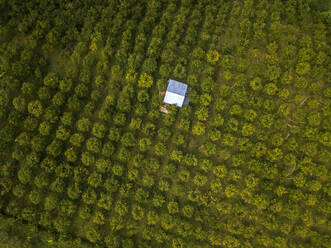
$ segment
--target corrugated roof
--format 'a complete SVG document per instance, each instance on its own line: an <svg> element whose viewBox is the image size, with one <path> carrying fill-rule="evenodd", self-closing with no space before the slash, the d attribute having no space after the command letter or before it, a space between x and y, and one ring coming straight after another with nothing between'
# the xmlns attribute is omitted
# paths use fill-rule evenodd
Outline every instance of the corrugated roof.
<svg viewBox="0 0 331 248"><path fill-rule="evenodd" d="M175 80L169 79L168 84L167 91L183 96L185 96L187 91L188 85L177 81Z"/></svg>

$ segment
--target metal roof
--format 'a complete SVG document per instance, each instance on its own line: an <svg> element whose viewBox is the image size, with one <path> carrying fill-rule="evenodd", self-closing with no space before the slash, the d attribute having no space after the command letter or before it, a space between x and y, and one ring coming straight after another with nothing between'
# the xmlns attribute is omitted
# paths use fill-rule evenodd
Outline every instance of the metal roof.
<svg viewBox="0 0 331 248"><path fill-rule="evenodd" d="M182 107L184 103L185 104L188 104L188 99L186 98L186 94L188 86L189 85L170 79L168 81L168 85L166 93L164 98L164 102L168 104L175 104L179 107Z"/></svg>
<svg viewBox="0 0 331 248"><path fill-rule="evenodd" d="M184 105L188 105L189 101L188 97L185 97L183 104Z"/></svg>
<svg viewBox="0 0 331 248"><path fill-rule="evenodd" d="M183 96L185 96L187 91L188 85L171 79L169 79L168 84L167 91L170 92Z"/></svg>
<svg viewBox="0 0 331 248"><path fill-rule="evenodd" d="M182 96L178 94L167 91L165 95L164 102L170 104L175 104L179 107L182 107L185 97L186 96Z"/></svg>

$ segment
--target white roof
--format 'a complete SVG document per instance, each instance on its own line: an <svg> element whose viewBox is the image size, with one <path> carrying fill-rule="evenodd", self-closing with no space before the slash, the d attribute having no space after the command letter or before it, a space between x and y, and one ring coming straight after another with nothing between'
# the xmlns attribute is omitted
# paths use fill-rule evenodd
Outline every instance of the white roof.
<svg viewBox="0 0 331 248"><path fill-rule="evenodd" d="M185 97L186 96L184 96L174 93L167 91L165 95L164 102L170 104L175 104L179 107L182 107Z"/></svg>

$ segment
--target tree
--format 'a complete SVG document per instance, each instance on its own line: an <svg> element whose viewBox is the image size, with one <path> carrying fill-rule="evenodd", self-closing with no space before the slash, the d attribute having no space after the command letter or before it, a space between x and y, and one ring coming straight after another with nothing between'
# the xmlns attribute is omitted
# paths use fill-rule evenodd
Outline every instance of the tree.
<svg viewBox="0 0 331 248"><path fill-rule="evenodd" d="M50 105L52 106L47 107L45 110L45 112L43 116L45 120L51 123L52 124L54 124L58 122L60 113L60 109L56 106Z"/></svg>
<svg viewBox="0 0 331 248"><path fill-rule="evenodd" d="M124 216L128 213L128 209L127 204L122 201L118 200L115 204L114 209L115 211L118 215L123 217Z"/></svg>
<svg viewBox="0 0 331 248"><path fill-rule="evenodd" d="M38 126L38 119L37 119L33 117L27 117L24 121L24 129L28 131L34 131Z"/></svg>
<svg viewBox="0 0 331 248"><path fill-rule="evenodd" d="M226 197L231 198L238 192L238 190L234 185L230 184L231 185L227 185L225 188L225 193Z"/></svg>
<svg viewBox="0 0 331 248"><path fill-rule="evenodd" d="M22 90L23 95L28 96L30 96L34 91L34 86L33 84L28 82L24 82L21 87L21 92Z"/></svg>
<svg viewBox="0 0 331 248"><path fill-rule="evenodd" d="M143 121L139 118L132 118L130 123L129 125L130 129L136 130L140 129L142 122Z"/></svg>
<svg viewBox="0 0 331 248"><path fill-rule="evenodd" d="M70 136L70 131L69 131L63 126L59 126L59 127L56 131L56 138L64 141L68 139Z"/></svg>
<svg viewBox="0 0 331 248"><path fill-rule="evenodd" d="M62 92L58 92L53 96L52 101L52 102L54 105L61 106L64 104L66 99L64 94Z"/></svg>
<svg viewBox="0 0 331 248"><path fill-rule="evenodd" d="M67 160L67 161L71 162L75 162L76 161L78 157L77 156L74 148L72 147L71 147L67 149L64 154Z"/></svg>
<svg viewBox="0 0 331 248"><path fill-rule="evenodd" d="M309 73L311 69L311 67L309 63L307 62L301 62L297 64L296 67L296 73L300 75L305 75Z"/></svg>
<svg viewBox="0 0 331 248"><path fill-rule="evenodd" d="M149 96L148 91L144 90L139 90L141 91L138 91L137 97L138 101L142 103L144 102L148 102L149 98Z"/></svg>
<svg viewBox="0 0 331 248"><path fill-rule="evenodd" d="M91 211L92 213L90 206L88 205L82 204L79 209L79 217L83 219L84 220L89 219L91 216Z"/></svg>
<svg viewBox="0 0 331 248"><path fill-rule="evenodd" d="M283 154L282 150L278 148L274 148L274 149L267 151L267 158L271 161L279 161L281 158L282 160Z"/></svg>
<svg viewBox="0 0 331 248"><path fill-rule="evenodd" d="M165 78L170 75L171 71L171 69L172 69L170 65L166 63L162 63L159 70L160 75L164 78Z"/></svg>
<svg viewBox="0 0 331 248"><path fill-rule="evenodd" d="M144 175L142 179L142 182L143 186L147 187L149 188L153 186L155 182L154 183L154 178L150 175Z"/></svg>
<svg viewBox="0 0 331 248"><path fill-rule="evenodd" d="M128 238L127 239L123 239L122 242L122 247L125 248L134 248L134 241L133 243L132 239Z"/></svg>
<svg viewBox="0 0 331 248"><path fill-rule="evenodd" d="M70 185L67 190L67 193L70 199L75 200L79 198L81 194L81 191L79 187L78 183L74 183Z"/></svg>
<svg viewBox="0 0 331 248"><path fill-rule="evenodd" d="M172 201L168 203L167 206L169 214L177 214L179 211L179 207L177 202Z"/></svg>
<svg viewBox="0 0 331 248"><path fill-rule="evenodd" d="M219 140L221 137L221 133L217 128L213 128L208 131L208 136L210 140L214 142Z"/></svg>
<svg viewBox="0 0 331 248"><path fill-rule="evenodd" d="M18 96L19 97L15 97L13 100L13 105L16 110L20 112L24 112L26 108L26 101L24 97L22 96Z"/></svg>
<svg viewBox="0 0 331 248"><path fill-rule="evenodd" d="M168 214L162 214L160 220L161 226L165 231L166 229L166 231L171 229L175 227L176 223L174 220L173 216L172 216Z"/></svg>
<svg viewBox="0 0 331 248"><path fill-rule="evenodd" d="M170 130L166 127L161 127L158 131L158 139L159 137L162 141L166 141L170 138L171 134Z"/></svg>
<svg viewBox="0 0 331 248"><path fill-rule="evenodd" d="M152 76L144 72L140 75L138 82L138 86L142 88L150 88L153 84L153 80Z"/></svg>
<svg viewBox="0 0 331 248"><path fill-rule="evenodd" d="M83 193L82 198L83 202L87 204L87 205L91 205L95 203L97 199L97 195L94 189L90 187L88 187L86 191Z"/></svg>
<svg viewBox="0 0 331 248"><path fill-rule="evenodd" d="M80 147L83 142L85 138L84 137L81 133L76 133L74 134L70 137L69 142L73 145L77 147Z"/></svg>
<svg viewBox="0 0 331 248"><path fill-rule="evenodd" d="M243 136L252 136L255 132L255 127L251 124L245 124L242 129L242 132L241 132Z"/></svg>
<svg viewBox="0 0 331 248"><path fill-rule="evenodd" d="M92 218L93 223L97 224L98 225L104 225L105 223L105 218L103 212L99 210L98 210L94 213L93 220Z"/></svg>
<svg viewBox="0 0 331 248"><path fill-rule="evenodd" d="M139 138L138 145L139 150L143 152L148 150L151 146L151 140L148 138L141 138L140 140Z"/></svg>
<svg viewBox="0 0 331 248"><path fill-rule="evenodd" d="M227 170L225 166L223 165L219 165L214 167L213 167L212 171L215 176L219 178L224 178L226 176L227 172Z"/></svg>
<svg viewBox="0 0 331 248"><path fill-rule="evenodd" d="M173 150L170 154L170 159L174 161L181 162L183 158L183 152L179 150Z"/></svg>
<svg viewBox="0 0 331 248"><path fill-rule="evenodd" d="M209 112L208 114L208 109L206 107L202 107L198 109L195 113L196 116L199 121L206 121L208 118Z"/></svg>
<svg viewBox="0 0 331 248"><path fill-rule="evenodd" d="M59 200L56 196L55 194L52 194L50 195L45 198L44 209L47 211L51 211L55 209L58 205L58 200Z"/></svg>
<svg viewBox="0 0 331 248"><path fill-rule="evenodd" d="M62 144L59 140L54 139L47 147L46 150L47 153L52 156L55 157L59 156L61 152Z"/></svg>
<svg viewBox="0 0 331 248"><path fill-rule="evenodd" d="M162 195L158 194L157 194L153 197L152 202L155 207L162 207L165 201L164 197Z"/></svg>
<svg viewBox="0 0 331 248"><path fill-rule="evenodd" d="M265 85L264 88L264 92L269 95L275 95L278 91L278 86L277 88L276 84L272 83L269 83Z"/></svg>
<svg viewBox="0 0 331 248"><path fill-rule="evenodd" d="M35 190L34 190L30 192L29 197L30 200L33 204L38 205L40 203L41 199L41 193L39 191Z"/></svg>
<svg viewBox="0 0 331 248"><path fill-rule="evenodd" d="M49 182L48 174L46 173L41 173L37 175L34 179L34 184L40 189L42 189L48 186Z"/></svg>
<svg viewBox="0 0 331 248"><path fill-rule="evenodd" d="M203 92L210 93L214 91L216 84L212 78L211 77L207 77L202 81L201 86L201 88Z"/></svg>
<svg viewBox="0 0 331 248"><path fill-rule="evenodd" d="M257 114L253 109L249 109L249 110L244 111L244 117L247 121L251 121L251 122L255 120L257 116Z"/></svg>
<svg viewBox="0 0 331 248"><path fill-rule="evenodd" d="M33 101L29 102L28 107L28 112L33 115L37 117L37 118L41 116L43 112L43 107L40 101L38 100Z"/></svg>
<svg viewBox="0 0 331 248"><path fill-rule="evenodd" d="M80 98L83 98L87 96L88 92L88 88L85 84L81 83L77 85L74 90L75 94Z"/></svg>
<svg viewBox="0 0 331 248"><path fill-rule="evenodd" d="M68 79L64 80L60 80L59 83L59 87L60 91L65 92L63 93L67 93L71 91L72 87L72 81L71 79Z"/></svg>
<svg viewBox="0 0 331 248"><path fill-rule="evenodd" d="M126 147L131 147L135 146L136 143L135 138L133 134L134 133L128 132L126 132L126 134L125 132L121 138L121 144L125 146Z"/></svg>
<svg viewBox="0 0 331 248"><path fill-rule="evenodd" d="M112 171L115 175L120 177L121 176L123 175L123 167L119 164L115 164L114 166L113 164Z"/></svg>
<svg viewBox="0 0 331 248"><path fill-rule="evenodd" d="M113 201L110 195L106 193L101 193L97 205L99 207L109 211L111 209Z"/></svg>
<svg viewBox="0 0 331 248"><path fill-rule="evenodd" d="M50 190L54 192L61 193L64 191L65 185L64 180L62 178L58 177L51 183L51 184L49 188L50 188Z"/></svg>
<svg viewBox="0 0 331 248"><path fill-rule="evenodd" d="M201 154L203 154L208 157L215 154L216 152L216 145L210 142L207 142L205 143L201 146L199 150L203 153Z"/></svg>
<svg viewBox="0 0 331 248"><path fill-rule="evenodd" d="M176 238L172 240L172 248L181 248L185 247L184 241L180 238Z"/></svg>
<svg viewBox="0 0 331 248"><path fill-rule="evenodd" d="M190 205L185 205L182 210L183 215L187 218L192 218L192 217L194 213L194 207Z"/></svg>
<svg viewBox="0 0 331 248"><path fill-rule="evenodd" d="M111 157L115 151L115 149L114 145L110 142L105 142L107 143L104 143L102 150L102 152L101 152L103 156L107 157Z"/></svg>
<svg viewBox="0 0 331 248"><path fill-rule="evenodd" d="M280 78L281 74L281 70L279 66L273 65L269 65L271 66L267 66L267 69L265 74L267 78L271 81L275 81L274 82Z"/></svg>
<svg viewBox="0 0 331 248"><path fill-rule="evenodd" d="M74 96L69 97L67 102L67 106L69 110L73 112L77 112L81 110L83 103L76 95L72 95Z"/></svg>
<svg viewBox="0 0 331 248"><path fill-rule="evenodd" d="M68 230L68 229L71 224L71 223L67 217L59 216L54 220L53 225L56 230L57 231L61 233L69 231Z"/></svg>
<svg viewBox="0 0 331 248"><path fill-rule="evenodd" d="M38 91L38 96L40 100L50 100L51 98L51 92L49 88L47 87L43 87L45 86L41 87L40 87Z"/></svg>
<svg viewBox="0 0 331 248"><path fill-rule="evenodd" d="M77 121L77 129L82 132L87 132L89 131L91 127L91 123L89 119L85 118L83 118Z"/></svg>
<svg viewBox="0 0 331 248"><path fill-rule="evenodd" d="M95 157L93 156L94 155L88 152L83 152L81 155L81 159L82 163L86 166L89 166L93 165L95 161Z"/></svg>
<svg viewBox="0 0 331 248"><path fill-rule="evenodd" d="M90 137L92 138L87 139L86 146L88 151L94 152L95 153L99 153L101 150L101 145L102 145L100 140L94 137Z"/></svg>
<svg viewBox="0 0 331 248"><path fill-rule="evenodd" d="M203 135L205 132L205 127L202 122L197 122L193 125L192 129L192 133L195 135Z"/></svg>
<svg viewBox="0 0 331 248"><path fill-rule="evenodd" d="M121 111L124 112L129 112L131 108L130 96L129 96L128 92L126 92L123 90L120 94L117 100L117 104L116 108Z"/></svg>
<svg viewBox="0 0 331 248"><path fill-rule="evenodd" d="M183 145L185 142L184 136L182 134L178 133L177 133L173 135L172 138L172 142L177 145Z"/></svg>
<svg viewBox="0 0 331 248"><path fill-rule="evenodd" d="M203 175L199 174L196 174L193 179L193 183L200 187L205 185L207 182L207 177Z"/></svg>
<svg viewBox="0 0 331 248"><path fill-rule="evenodd" d="M143 71L145 71L145 72L150 74L154 72L157 68L157 62L154 57L150 57L146 59L145 60L142 66Z"/></svg>
<svg viewBox="0 0 331 248"><path fill-rule="evenodd" d="M178 63L175 67L173 72L174 76L178 78L183 79L185 78L187 73L186 72L186 68L180 63Z"/></svg>
<svg viewBox="0 0 331 248"><path fill-rule="evenodd" d="M150 225L155 225L157 224L159 220L159 216L155 211L151 210L147 212L147 224Z"/></svg>
<svg viewBox="0 0 331 248"><path fill-rule="evenodd" d="M73 116L71 112L64 112L61 118L61 121L63 125L67 126L71 126L73 121Z"/></svg>
<svg viewBox="0 0 331 248"><path fill-rule="evenodd" d="M109 130L109 132L108 139L112 141L116 141L116 142L120 140L121 136L120 129L116 127L111 127Z"/></svg>
<svg viewBox="0 0 331 248"><path fill-rule="evenodd" d="M98 138L100 138L100 139L104 137L106 130L106 128L102 123L98 122L94 124L92 130L92 134Z"/></svg>
<svg viewBox="0 0 331 248"><path fill-rule="evenodd" d="M96 188L102 183L102 175L96 172L93 172L88 178L88 184L93 187Z"/></svg>
<svg viewBox="0 0 331 248"><path fill-rule="evenodd" d="M29 134L25 132L23 132L18 136L16 138L16 142L21 146L26 146L30 144L30 139L31 139Z"/></svg>
<svg viewBox="0 0 331 248"><path fill-rule="evenodd" d="M166 152L166 147L163 143L159 142L161 143L157 143L154 147L154 151L157 156L163 156Z"/></svg>
<svg viewBox="0 0 331 248"><path fill-rule="evenodd" d="M113 120L114 124L120 126L124 126L126 121L126 115L123 113L119 113L121 112L117 113L113 116Z"/></svg>
<svg viewBox="0 0 331 248"><path fill-rule="evenodd" d="M22 198L24 195L26 189L23 184L17 184L17 185L13 187L13 192L14 196L18 198Z"/></svg>
<svg viewBox="0 0 331 248"><path fill-rule="evenodd" d="M235 60L234 62L234 57L231 55L224 55L221 59L221 66L225 68L226 69L230 69L234 66Z"/></svg>
<svg viewBox="0 0 331 248"><path fill-rule="evenodd" d="M215 65L218 61L220 57L220 54L215 50L209 50L206 55L207 57L207 62L213 65Z"/></svg>
<svg viewBox="0 0 331 248"><path fill-rule="evenodd" d="M136 206L133 206L132 211L131 211L133 219L137 221L141 220L144 216L144 211L142 207L138 205L134 205Z"/></svg>

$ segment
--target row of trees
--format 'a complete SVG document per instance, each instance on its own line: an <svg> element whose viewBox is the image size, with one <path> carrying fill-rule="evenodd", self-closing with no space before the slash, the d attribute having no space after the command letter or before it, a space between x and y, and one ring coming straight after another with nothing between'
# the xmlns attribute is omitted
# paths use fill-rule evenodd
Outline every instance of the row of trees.
<svg viewBox="0 0 331 248"><path fill-rule="evenodd" d="M19 4L13 1L5 8L12 18L3 16L1 58L0 125L1 167L0 178L1 210L7 214L62 234L81 235L94 245L113 247L217 247L301 247L328 246L327 226L329 186L327 182L330 137L330 88L327 81L329 60L326 27L304 1L297 0L287 1L191 1L121 1L78 3ZM190 104L180 109L170 105L168 115L158 112L163 100L160 92L165 90L168 77L188 83Z"/></svg>

